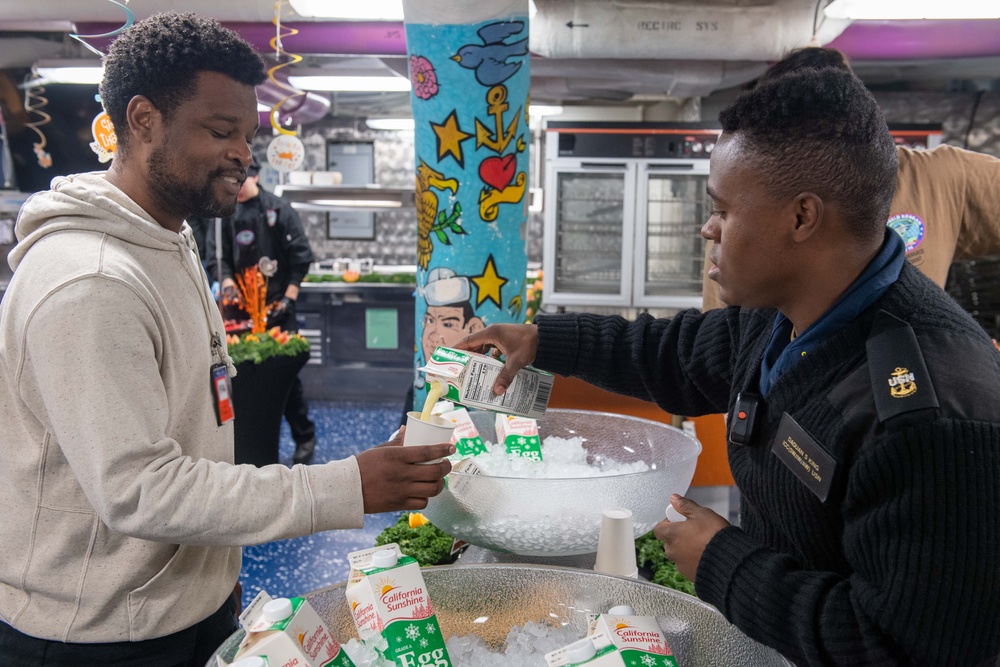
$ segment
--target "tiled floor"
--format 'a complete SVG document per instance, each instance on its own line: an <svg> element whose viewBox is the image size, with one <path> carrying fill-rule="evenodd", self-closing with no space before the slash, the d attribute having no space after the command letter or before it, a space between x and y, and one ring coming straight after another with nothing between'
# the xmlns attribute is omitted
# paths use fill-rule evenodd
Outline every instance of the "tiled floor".
<svg viewBox="0 0 1000 667"><path fill-rule="evenodd" d="M299 595L346 580L348 574L347 555L352 551L373 546L376 536L386 527L396 522L399 513L366 516L364 529L331 531L314 535L244 548L241 580L245 606L263 589L273 596L290 596ZM321 463L342 458L383 442L397 429L402 410L401 403L359 403L310 401L310 414L317 426L317 445L313 463ZM687 495L698 502L735 521L737 497L728 487L702 487L691 489ZM290 465L294 447L287 425L283 424L280 448L280 461ZM485 560L473 562L491 562L492 551L475 555L470 551L467 555Z"/></svg>

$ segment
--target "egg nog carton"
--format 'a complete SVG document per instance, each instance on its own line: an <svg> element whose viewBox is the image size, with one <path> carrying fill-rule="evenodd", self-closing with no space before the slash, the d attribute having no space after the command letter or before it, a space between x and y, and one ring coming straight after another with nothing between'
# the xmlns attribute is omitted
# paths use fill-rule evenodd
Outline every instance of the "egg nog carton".
<svg viewBox="0 0 1000 667"><path fill-rule="evenodd" d="M487 448L469 414L465 408L459 408L440 413L440 417L455 424L455 429L453 433L452 442L456 447L456 458L462 458L487 453Z"/></svg>
<svg viewBox="0 0 1000 667"><path fill-rule="evenodd" d="M269 666L324 667L353 667L353 663L308 602L300 597L272 599L265 591L261 591L240 616L240 623L247 632L235 656L236 660L251 657L263 657Z"/></svg>
<svg viewBox="0 0 1000 667"><path fill-rule="evenodd" d="M574 667L580 665L591 667L631 667L632 663L626 663L624 658L617 648L613 644L606 634L596 633L544 655L547 667Z"/></svg>
<svg viewBox="0 0 1000 667"><path fill-rule="evenodd" d="M380 633L387 643L384 656L401 667L451 667L451 661L417 561L401 552L397 544L390 544L350 553L351 572L345 593L359 636L363 641Z"/></svg>
<svg viewBox="0 0 1000 667"><path fill-rule="evenodd" d="M437 381L445 385L444 399L464 406L499 411L514 415L539 419L543 416L548 403L554 378L550 373L527 366L519 370L510 386L503 394L498 396L493 393L493 387L504 363L487 355L444 347L438 347L424 366L418 369L426 373L428 382Z"/></svg>
<svg viewBox="0 0 1000 667"><path fill-rule="evenodd" d="M602 634L608 637L614 646L618 648L627 663L655 667L677 667L678 663L655 617L635 615L630 607L623 605L613 607L605 613L590 617L590 634Z"/></svg>
<svg viewBox="0 0 1000 667"><path fill-rule="evenodd" d="M541 444L536 420L529 418L497 413L495 419L495 427L498 443L505 447L507 453L517 455L521 457L538 461L542 460Z"/></svg>

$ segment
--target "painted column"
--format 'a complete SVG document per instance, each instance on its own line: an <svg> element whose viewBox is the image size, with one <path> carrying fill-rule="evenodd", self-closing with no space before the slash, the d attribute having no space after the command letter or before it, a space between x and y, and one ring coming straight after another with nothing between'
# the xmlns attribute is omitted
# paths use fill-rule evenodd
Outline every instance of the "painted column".
<svg viewBox="0 0 1000 667"><path fill-rule="evenodd" d="M524 232L527 218L529 150L530 140L527 111L529 85L528 0L448 0L403 0L415 134L417 222L417 270L415 367L421 366L436 346L452 344L492 323L523 322L527 258ZM422 406L426 393L422 376L416 376L415 406Z"/></svg>

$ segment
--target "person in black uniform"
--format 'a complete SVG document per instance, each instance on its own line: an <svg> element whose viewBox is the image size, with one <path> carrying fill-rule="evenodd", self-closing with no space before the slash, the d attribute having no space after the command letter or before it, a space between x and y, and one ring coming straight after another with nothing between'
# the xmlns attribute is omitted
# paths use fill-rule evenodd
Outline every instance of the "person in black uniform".
<svg viewBox="0 0 1000 667"><path fill-rule="evenodd" d="M987 333L940 288L907 261L903 239L885 223L896 185L897 151L877 102L853 74L833 67L788 73L745 92L719 115L723 131L712 154L707 189L714 208L700 233L713 242L710 275L728 309L682 311L669 320L642 314L635 320L583 313L540 316L534 325L493 325L456 344L459 349L502 352L508 361L493 390L501 394L523 364L584 380L610 391L653 401L672 414L728 413L729 463L741 495L740 526L675 493L669 501L678 514L653 529L681 573L693 579L698 597L714 606L740 630L801 666L996 665L1000 646L1000 357Z"/></svg>
<svg viewBox="0 0 1000 667"><path fill-rule="evenodd" d="M258 186L260 162L255 156L238 195L236 213L222 220L221 241L221 254L217 251L215 234L210 231L206 236L206 260L209 276L219 278L223 297L230 301L238 300L238 290L234 277L237 273L256 265L263 256L277 261L276 271L267 285L268 326L277 326L288 332L297 332L296 305L301 283L314 257L299 217L289 203ZM310 463L315 449L315 425L309 418L302 382L296 377L286 402L284 416L289 425L296 448L293 459L294 463Z"/></svg>

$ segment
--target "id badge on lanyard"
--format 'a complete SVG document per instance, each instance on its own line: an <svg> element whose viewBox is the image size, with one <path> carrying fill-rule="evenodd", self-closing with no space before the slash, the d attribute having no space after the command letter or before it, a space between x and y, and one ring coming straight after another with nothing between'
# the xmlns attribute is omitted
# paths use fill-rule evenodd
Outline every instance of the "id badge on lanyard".
<svg viewBox="0 0 1000 667"><path fill-rule="evenodd" d="M234 412L232 400L232 390L231 383L226 365L221 363L211 365L211 383L218 426L230 423L234 420Z"/></svg>

